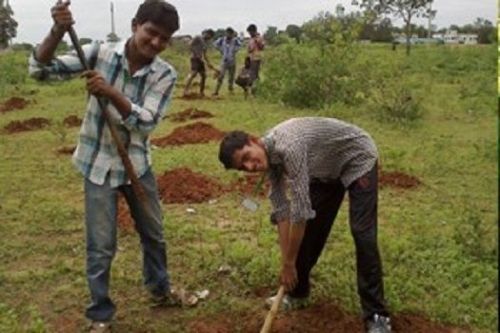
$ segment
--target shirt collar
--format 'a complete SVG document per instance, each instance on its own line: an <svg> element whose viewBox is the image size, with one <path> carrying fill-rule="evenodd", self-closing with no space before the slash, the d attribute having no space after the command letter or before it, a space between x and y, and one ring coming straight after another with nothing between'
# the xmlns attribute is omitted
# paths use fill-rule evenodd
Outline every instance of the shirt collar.
<svg viewBox="0 0 500 333"><path fill-rule="evenodd" d="M161 69L159 56L155 56L155 57L152 61L152 62L144 66L135 73L134 76L140 76L149 74L150 72L154 72L159 70ZM115 44L114 51L116 55L122 58L123 63L127 65L126 67L128 70L128 60L125 56L126 52L126 46L130 39L126 40L124 40L119 42Z"/></svg>

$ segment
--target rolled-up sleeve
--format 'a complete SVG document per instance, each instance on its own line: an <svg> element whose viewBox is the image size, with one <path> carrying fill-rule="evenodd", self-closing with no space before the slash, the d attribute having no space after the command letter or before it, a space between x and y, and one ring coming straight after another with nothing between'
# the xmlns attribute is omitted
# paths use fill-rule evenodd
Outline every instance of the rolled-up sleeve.
<svg viewBox="0 0 500 333"><path fill-rule="evenodd" d="M147 135L152 132L165 113L168 105L170 103L177 76L174 70L170 68L169 72L149 88L145 95L144 103L141 105L131 102L131 113L123 122L124 126L131 131L137 131Z"/></svg>
<svg viewBox="0 0 500 333"><path fill-rule="evenodd" d="M84 68L79 59L75 51L59 56L53 58L49 63L45 64L38 61L35 57L35 51L30 55L28 66L29 75L36 80L51 80L55 79L62 80L71 78L75 74L82 72ZM81 46L86 59L87 63L95 62L99 48L99 42L95 42Z"/></svg>

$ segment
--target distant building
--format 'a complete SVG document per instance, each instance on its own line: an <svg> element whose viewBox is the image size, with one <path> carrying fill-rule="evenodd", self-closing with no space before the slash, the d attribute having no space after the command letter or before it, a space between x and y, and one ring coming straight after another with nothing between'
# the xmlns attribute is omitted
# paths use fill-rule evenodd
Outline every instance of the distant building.
<svg viewBox="0 0 500 333"><path fill-rule="evenodd" d="M462 44L473 45L478 43L478 38L477 34L462 34L455 30L448 30L444 33L439 33L433 34L432 38L440 41L446 44Z"/></svg>
<svg viewBox="0 0 500 333"><path fill-rule="evenodd" d="M410 37L410 44L438 44L442 43L447 44L462 44L473 45L479 43L477 42L478 36L475 34L462 34L455 30L449 30L444 33L434 33L431 38L421 38L414 34ZM407 40L405 34L393 34L394 42L396 43L405 44Z"/></svg>

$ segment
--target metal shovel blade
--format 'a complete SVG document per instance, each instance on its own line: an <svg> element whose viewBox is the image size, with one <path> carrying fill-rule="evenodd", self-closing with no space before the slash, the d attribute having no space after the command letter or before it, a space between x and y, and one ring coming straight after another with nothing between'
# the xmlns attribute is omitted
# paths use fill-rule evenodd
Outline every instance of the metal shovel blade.
<svg viewBox="0 0 500 333"><path fill-rule="evenodd" d="M249 198L244 198L241 203L243 207L244 207L249 210L253 212L256 212L258 208L258 203Z"/></svg>

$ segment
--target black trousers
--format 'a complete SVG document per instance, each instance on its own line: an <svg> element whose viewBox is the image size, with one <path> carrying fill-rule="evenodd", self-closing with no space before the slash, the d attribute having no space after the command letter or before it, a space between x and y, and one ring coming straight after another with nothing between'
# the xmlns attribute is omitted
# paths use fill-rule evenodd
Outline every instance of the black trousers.
<svg viewBox="0 0 500 333"><path fill-rule="evenodd" d="M368 173L355 181L348 187L349 201L349 216L351 232L354 239L356 250L357 278L357 285L364 317L366 319L376 313L383 315L388 315L385 305L382 275L382 267L377 242L377 211L378 191L377 164ZM295 297L308 297L310 290L309 274L316 263L323 249L339 209L343 200L346 189L339 180L330 183L314 182L310 183L310 195L312 206L316 213L316 218L307 221L304 237L302 241L296 263L298 278L298 283L296 287L289 295Z"/></svg>

